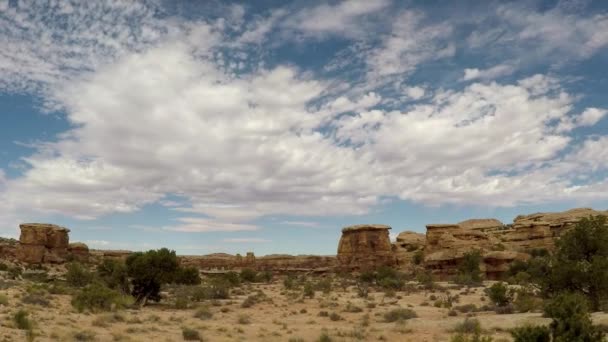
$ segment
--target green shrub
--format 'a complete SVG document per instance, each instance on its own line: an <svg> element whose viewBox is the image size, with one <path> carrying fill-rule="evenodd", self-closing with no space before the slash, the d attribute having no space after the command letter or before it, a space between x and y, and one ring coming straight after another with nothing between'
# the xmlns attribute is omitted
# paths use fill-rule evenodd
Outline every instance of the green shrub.
<svg viewBox="0 0 608 342"><path fill-rule="evenodd" d="M483 331L482 330L480 322L476 319L472 319L467 317L465 320L455 326L453 330L457 333L460 334L479 334Z"/></svg>
<svg viewBox="0 0 608 342"><path fill-rule="evenodd" d="M7 271L9 270L9 266L6 264L2 262L0 262L0 271Z"/></svg>
<svg viewBox="0 0 608 342"><path fill-rule="evenodd" d="M314 288L312 283L308 282L304 285L303 292L304 299L305 298L314 298L315 292Z"/></svg>
<svg viewBox="0 0 608 342"><path fill-rule="evenodd" d="M500 307L504 307L510 304L513 300L514 294L512 290L510 290L506 284L501 282L499 282L494 284L490 287L485 290L486 293L491 301L496 305Z"/></svg>
<svg viewBox="0 0 608 342"><path fill-rule="evenodd" d="M67 265L66 281L70 286L79 288L87 285L91 283L94 277L92 273L87 270L83 265L77 262L74 262Z"/></svg>
<svg viewBox="0 0 608 342"><path fill-rule="evenodd" d="M320 336L317 340L317 342L331 342L333 341L329 335L328 336L327 332L322 332Z"/></svg>
<svg viewBox="0 0 608 342"><path fill-rule="evenodd" d="M387 322L392 322L411 319L412 318L416 318L417 316L416 312L410 309L404 308L397 308L399 309L394 309L384 313L384 320Z"/></svg>
<svg viewBox="0 0 608 342"><path fill-rule="evenodd" d="M80 313L87 310L94 312L101 311L110 311L110 310L123 308L129 305L129 299L118 292L118 291L110 289L99 283L94 283L87 286L74 296L71 303Z"/></svg>
<svg viewBox="0 0 608 342"><path fill-rule="evenodd" d="M465 253L463 257L458 266L458 272L454 282L465 285L471 285L480 283L482 280L480 267L479 266L482 260L481 252L476 250L471 252Z"/></svg>
<svg viewBox="0 0 608 342"><path fill-rule="evenodd" d="M34 327L33 326L32 322L29 320L28 316L28 312L22 309L18 310L13 316L13 320L17 328L21 330L30 330Z"/></svg>
<svg viewBox="0 0 608 342"><path fill-rule="evenodd" d="M550 325L551 333L554 341L558 342L573 341L598 342L604 340L604 332L597 326L593 325L588 309L587 299L582 295L577 293L569 294L565 293L559 295L545 306L545 314L553 319Z"/></svg>
<svg viewBox="0 0 608 342"><path fill-rule="evenodd" d="M331 279L327 278L326 278L318 281L314 286L315 290L321 291L325 294L327 294L331 292L332 288L332 283Z"/></svg>
<svg viewBox="0 0 608 342"><path fill-rule="evenodd" d="M242 269L240 273L240 278L242 282L248 283L255 282L257 278L257 273L255 270L246 268L244 269Z"/></svg>
<svg viewBox="0 0 608 342"><path fill-rule="evenodd" d="M260 282L269 283L272 281L273 277L273 273L269 271L264 271L257 274L257 281Z"/></svg>
<svg viewBox="0 0 608 342"><path fill-rule="evenodd" d="M332 312L329 316L330 320L333 321L338 321L342 320L342 317L338 314L334 312Z"/></svg>
<svg viewBox="0 0 608 342"><path fill-rule="evenodd" d="M201 284L201 280L198 268L194 267L186 267L184 268L178 268L175 275L174 282L177 284L193 285L197 285Z"/></svg>
<svg viewBox="0 0 608 342"><path fill-rule="evenodd" d="M114 289L120 291L125 294L130 294L131 291L128 276L128 271L126 266L123 262L115 260L109 259L104 259L101 264L97 266L97 273L99 277L109 288Z"/></svg>
<svg viewBox="0 0 608 342"><path fill-rule="evenodd" d="M231 287L239 286L241 282L240 277L238 273L233 271L229 271L229 272L223 274L219 276L221 279Z"/></svg>
<svg viewBox="0 0 608 342"><path fill-rule="evenodd" d="M515 310L522 313L527 312L532 312L541 309L543 303L541 298L536 297L532 291L526 288L522 288L517 290L515 299L513 303Z"/></svg>
<svg viewBox="0 0 608 342"><path fill-rule="evenodd" d="M512 329L510 333L514 340L514 342L551 342L551 336L550 331L548 327L540 326L524 326Z"/></svg>
<svg viewBox="0 0 608 342"><path fill-rule="evenodd" d="M182 331L182 336L184 340L193 341L202 341L202 339L199 332L196 330L189 328L183 328Z"/></svg>
<svg viewBox="0 0 608 342"><path fill-rule="evenodd" d="M170 251L165 248L157 250L151 250L144 253L140 252L130 254L126 260L128 274L132 279L132 294L135 298L136 303L141 306L145 304L148 300L160 301L160 289L162 284L171 283L174 279L175 275L179 268L177 257L174 251Z"/></svg>
<svg viewBox="0 0 608 342"><path fill-rule="evenodd" d="M8 269L8 274L9 278L14 280L20 278L22 274L23 270L22 268L18 266L15 266Z"/></svg>
<svg viewBox="0 0 608 342"><path fill-rule="evenodd" d="M195 313L194 317L204 320L211 319L213 316L213 314L208 307L200 307Z"/></svg>
<svg viewBox="0 0 608 342"><path fill-rule="evenodd" d="M413 256L413 262L415 265L419 265L423 263L424 259L424 252L421 250L419 250L415 252Z"/></svg>
<svg viewBox="0 0 608 342"><path fill-rule="evenodd" d="M87 330L83 330L85 331L80 331L73 334L74 341L79 341L83 342L88 341L94 341L95 339L95 333L91 331Z"/></svg>
<svg viewBox="0 0 608 342"><path fill-rule="evenodd" d="M608 233L607 218L603 216L593 216L579 221L574 228L565 232L556 243L557 247L555 254L552 258L544 258L549 261L545 263L543 271L534 278L541 286L543 293L551 297L563 292L576 292L588 297L592 310L599 310L608 303L608 260Z"/></svg>
<svg viewBox="0 0 608 342"><path fill-rule="evenodd" d="M289 275L284 279L283 284L286 290L292 290L296 288L297 286L296 277L292 275Z"/></svg>
<svg viewBox="0 0 608 342"><path fill-rule="evenodd" d="M8 298L6 295L0 294L0 305L4 306L8 306L9 303Z"/></svg>

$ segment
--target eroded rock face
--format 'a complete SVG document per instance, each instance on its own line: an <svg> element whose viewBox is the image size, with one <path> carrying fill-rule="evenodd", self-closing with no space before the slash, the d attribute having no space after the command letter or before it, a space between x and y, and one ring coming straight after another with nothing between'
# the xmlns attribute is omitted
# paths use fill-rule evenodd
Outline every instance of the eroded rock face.
<svg viewBox="0 0 608 342"><path fill-rule="evenodd" d="M426 236L423 234L410 231L403 231L396 237L396 241L393 245L393 250L399 266L407 266L412 264L413 260L415 254L423 252L426 244Z"/></svg>
<svg viewBox="0 0 608 342"><path fill-rule="evenodd" d="M49 224L29 223L20 225L21 233L20 235L19 246L17 250L17 259L23 262L30 263L59 263L64 262L68 254L69 240L69 229L55 225Z"/></svg>
<svg viewBox="0 0 608 342"><path fill-rule="evenodd" d="M341 268L361 270L372 269L383 265L392 266L396 264L396 259L391 246L389 235L389 231L390 227L385 225L375 225L358 225L346 227L342 230L342 236L340 240L337 255L338 262Z"/></svg>
<svg viewBox="0 0 608 342"><path fill-rule="evenodd" d="M70 243L68 249L69 252L74 259L83 262L87 262L89 259L89 255L90 255L88 246L85 244L80 242L76 242L74 243Z"/></svg>
<svg viewBox="0 0 608 342"><path fill-rule="evenodd" d="M581 208L555 213L540 213L517 216L512 225L505 225L494 219L476 219L464 221L457 224L433 224L427 225L425 252L425 266L438 276L450 276L456 273L458 265L462 260L465 253L475 250L480 251L483 259L481 269L485 272L488 279L495 279L508 270L509 264L516 260L526 260L533 249L545 249L550 250L554 248L556 239L564 232L573 227L580 220L585 217L601 215L608 216L608 211L598 211L587 208Z"/></svg>
<svg viewBox="0 0 608 342"><path fill-rule="evenodd" d="M336 264L336 260L335 256L291 255L276 254L257 257L250 251L245 258L241 254L233 255L222 253L218 253L201 256L184 256L180 257L180 263L189 266L194 266L206 271L221 271L240 270L245 268L249 268L261 271L286 272L296 271L307 272L325 272L333 269Z"/></svg>

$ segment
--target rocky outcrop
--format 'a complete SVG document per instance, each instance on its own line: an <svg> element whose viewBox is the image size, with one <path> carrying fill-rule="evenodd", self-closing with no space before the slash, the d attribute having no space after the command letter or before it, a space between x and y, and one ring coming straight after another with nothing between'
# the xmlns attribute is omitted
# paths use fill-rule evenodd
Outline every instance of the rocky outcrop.
<svg viewBox="0 0 608 342"><path fill-rule="evenodd" d="M21 233L19 241L19 245L17 251L17 259L23 262L32 264L41 263L63 263L68 255L69 239L69 229L55 225L49 224L30 223L30 224L20 224Z"/></svg>
<svg viewBox="0 0 608 342"><path fill-rule="evenodd" d="M80 242L76 242L74 243L70 243L68 249L69 254L71 255L73 259L82 262L87 262L89 259L89 255L90 255L88 246L85 244Z"/></svg>
<svg viewBox="0 0 608 342"><path fill-rule="evenodd" d="M391 246L389 235L390 226L373 224L371 225L356 225L343 228L337 254L339 266L344 269L359 270L372 269L383 265L392 266L396 264L396 259Z"/></svg>
<svg viewBox="0 0 608 342"><path fill-rule="evenodd" d="M505 225L494 219L476 219L464 221L457 224L433 224L427 225L425 252L425 267L433 271L433 273L442 277L455 274L458 266L465 253L476 250L480 252L483 260L481 268L489 279L496 279L508 270L509 264L516 260L525 260L530 257L529 253L538 249L553 249L557 238L583 218L600 215L608 216L608 211L597 211L587 208L583 208L553 213L539 213L528 215L521 215L515 218L513 224Z"/></svg>
<svg viewBox="0 0 608 342"><path fill-rule="evenodd" d="M396 240L392 247L399 266L404 266L411 265L413 261L415 254L423 252L426 244L426 236L423 234L410 231L404 231L399 234L396 238Z"/></svg>

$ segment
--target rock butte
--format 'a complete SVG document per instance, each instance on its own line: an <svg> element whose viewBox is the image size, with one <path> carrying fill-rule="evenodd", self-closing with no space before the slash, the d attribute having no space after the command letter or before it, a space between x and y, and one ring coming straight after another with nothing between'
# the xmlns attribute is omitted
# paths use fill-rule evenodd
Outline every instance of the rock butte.
<svg viewBox="0 0 608 342"><path fill-rule="evenodd" d="M343 228L336 256L294 255L269 255L257 257L250 251L245 256L221 253L199 256L179 256L182 264L198 267L201 271L210 273L249 268L279 272L328 272L342 270L362 271L382 266L390 266L405 270L424 267L441 279L455 274L464 254L477 249L482 255L481 269L490 280L500 277L514 260L528 260L532 251L539 249L553 250L556 240L565 231L571 228L582 218L600 215L608 216L608 211L598 211L587 208L579 208L562 212L540 213L516 216L512 224L505 224L495 219L472 219L453 224L430 224L426 226L426 235L410 231L401 232L392 245L389 239L390 226L377 224L360 224ZM12 259L29 264L60 263L73 259L95 263L105 258L125 259L131 251L89 250L84 243L69 243L69 229L51 224L30 223L20 225L21 233L19 241L8 239L0 239L0 259ZM422 259L421 265L414 265L413 260L417 253Z"/></svg>

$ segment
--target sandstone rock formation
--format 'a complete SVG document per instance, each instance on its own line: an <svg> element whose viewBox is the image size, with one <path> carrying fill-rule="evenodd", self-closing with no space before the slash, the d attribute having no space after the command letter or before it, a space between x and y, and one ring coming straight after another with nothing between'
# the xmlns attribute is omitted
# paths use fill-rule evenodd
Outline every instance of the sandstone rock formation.
<svg viewBox="0 0 608 342"><path fill-rule="evenodd" d="M410 231L403 231L396 237L396 241L393 245L393 251L397 260L397 263L400 267L410 265L412 264L415 253L420 253L424 250L426 243L426 236L423 234Z"/></svg>
<svg viewBox="0 0 608 342"><path fill-rule="evenodd" d="M436 275L447 276L455 274L458 266L465 253L475 250L481 251L483 262L481 268L489 279L497 278L508 269L510 263L516 260L525 260L530 257L529 253L536 249L545 249L550 250L554 248L556 239L565 231L574 226L581 218L600 215L608 216L608 211L597 211L585 208L554 213L539 213L516 217L513 224L505 225L494 219L476 219L464 221L457 224L433 224L427 225L425 252L425 267L433 271Z"/></svg>
<svg viewBox="0 0 608 342"><path fill-rule="evenodd" d="M392 266L396 264L396 259L391 246L389 235L389 230L391 227L384 225L370 224L372 225L356 225L343 228L337 255L339 266L344 269L361 270L372 269L383 265Z"/></svg>
<svg viewBox="0 0 608 342"><path fill-rule="evenodd" d="M218 253L201 256L180 256L180 264L187 266L194 266L199 268L204 271L214 272L215 271L228 271L232 270L237 271L246 268L251 268L259 271L290 272L294 271L301 272L325 272L334 268L336 264L336 258L332 256L296 255L269 255L260 257L256 257L250 251L248 261L246 256L244 259L241 254L233 255L222 253Z"/></svg>
<svg viewBox="0 0 608 342"><path fill-rule="evenodd" d="M52 224L36 223L24 223L19 226L21 229L21 235L19 238L19 246L17 249L17 258L21 261L31 264L48 263L60 263L64 261L68 254L69 239L68 234L70 231L69 229Z"/></svg>
<svg viewBox="0 0 608 342"><path fill-rule="evenodd" d="M68 249L69 254L73 257L74 260L77 260L83 262L87 262L89 259L89 249L87 245L83 243L79 242L74 242L76 243L70 243Z"/></svg>

